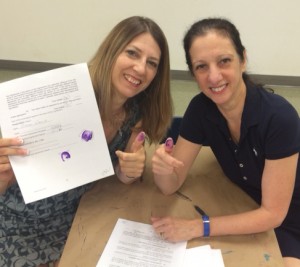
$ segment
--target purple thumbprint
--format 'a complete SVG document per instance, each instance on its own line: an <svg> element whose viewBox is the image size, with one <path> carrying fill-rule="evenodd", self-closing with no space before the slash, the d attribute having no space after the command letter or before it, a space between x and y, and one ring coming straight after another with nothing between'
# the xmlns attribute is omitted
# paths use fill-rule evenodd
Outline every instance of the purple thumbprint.
<svg viewBox="0 0 300 267"><path fill-rule="evenodd" d="M81 136L82 140L83 140L87 142L91 140L93 136L93 132L89 130L86 130L82 132Z"/></svg>
<svg viewBox="0 0 300 267"><path fill-rule="evenodd" d="M70 153L66 151L65 151L61 153L61 159L64 161L70 159L71 157Z"/></svg>

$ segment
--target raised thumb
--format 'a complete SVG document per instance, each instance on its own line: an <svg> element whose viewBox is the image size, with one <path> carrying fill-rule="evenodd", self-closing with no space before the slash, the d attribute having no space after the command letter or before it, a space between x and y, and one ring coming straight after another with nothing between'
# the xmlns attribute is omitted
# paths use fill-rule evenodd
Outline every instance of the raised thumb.
<svg viewBox="0 0 300 267"><path fill-rule="evenodd" d="M173 149L174 143L172 138L170 137L168 137L165 142L165 151L169 153L171 153Z"/></svg>
<svg viewBox="0 0 300 267"><path fill-rule="evenodd" d="M137 152L143 145L145 138L145 132L141 131L143 132L140 132L137 136L135 140L132 144L131 148L131 152Z"/></svg>

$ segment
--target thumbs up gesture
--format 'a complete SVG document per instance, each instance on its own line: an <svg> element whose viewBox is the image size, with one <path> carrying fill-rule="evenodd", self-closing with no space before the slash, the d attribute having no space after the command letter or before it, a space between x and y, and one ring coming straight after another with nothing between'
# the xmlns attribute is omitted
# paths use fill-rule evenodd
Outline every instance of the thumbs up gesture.
<svg viewBox="0 0 300 267"><path fill-rule="evenodd" d="M169 138L167 138L164 144L160 145L154 153L152 159L152 170L154 174L161 175L170 175L174 172L174 168L182 167L184 163L180 161L173 157L173 152L174 144L173 140L170 136Z"/></svg>
<svg viewBox="0 0 300 267"><path fill-rule="evenodd" d="M144 170L146 157L145 152L144 146L145 134L144 132L140 132L137 136L133 143L132 143L128 152L116 151L116 155L118 156L119 161L119 165L117 169L117 175L121 181L128 184L134 181L138 178L142 176Z"/></svg>
<svg viewBox="0 0 300 267"><path fill-rule="evenodd" d="M171 154L173 149L174 143L172 138L170 137L168 137L165 142L164 148L165 146L165 151L170 154Z"/></svg>

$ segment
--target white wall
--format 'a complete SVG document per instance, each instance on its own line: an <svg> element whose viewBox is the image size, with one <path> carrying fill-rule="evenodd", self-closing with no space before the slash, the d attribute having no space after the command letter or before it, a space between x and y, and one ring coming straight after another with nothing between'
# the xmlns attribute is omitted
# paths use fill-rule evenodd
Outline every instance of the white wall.
<svg viewBox="0 0 300 267"><path fill-rule="evenodd" d="M76 63L88 61L96 50L99 44L113 26L123 18L133 15L143 15L154 19L163 29L169 42L171 57L171 69L176 70L186 70L182 44L182 40L184 33L191 24L197 20L209 16L223 16L229 18L238 28L248 52L248 71L254 74L300 76L300 48L300 0L294 0L194 0L0 0L0 59L9 60L61 63Z"/></svg>

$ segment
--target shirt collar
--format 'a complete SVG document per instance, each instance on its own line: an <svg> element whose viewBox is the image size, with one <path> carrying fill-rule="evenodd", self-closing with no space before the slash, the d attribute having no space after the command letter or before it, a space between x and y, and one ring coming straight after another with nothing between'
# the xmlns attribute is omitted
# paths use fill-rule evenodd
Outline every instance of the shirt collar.
<svg viewBox="0 0 300 267"><path fill-rule="evenodd" d="M261 94L259 94L259 90L264 90L264 89L253 84L254 83L247 82L246 85L246 96L244 108L242 116L242 123L244 123L244 126L248 128L254 125L258 124L261 114Z"/></svg>
<svg viewBox="0 0 300 267"><path fill-rule="evenodd" d="M242 127L244 127L248 128L252 126L257 124L259 121L260 116L261 112L261 95L259 94L259 90L264 90L255 85L250 82L246 82L246 96L245 103L242 116ZM207 100L207 107L208 109L206 115L207 119L218 125L222 126L226 125L226 121L222 115L219 111L217 107L210 99L205 96L204 96Z"/></svg>

